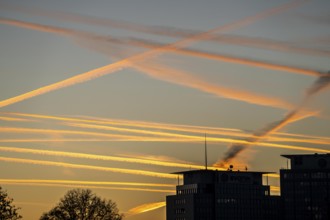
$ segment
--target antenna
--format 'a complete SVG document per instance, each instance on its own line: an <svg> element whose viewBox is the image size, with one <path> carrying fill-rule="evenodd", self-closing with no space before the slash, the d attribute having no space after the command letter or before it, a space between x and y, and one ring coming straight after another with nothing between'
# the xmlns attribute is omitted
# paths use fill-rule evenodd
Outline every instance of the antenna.
<svg viewBox="0 0 330 220"><path fill-rule="evenodd" d="M206 136L206 132L205 134L205 170L207 170L207 145Z"/></svg>

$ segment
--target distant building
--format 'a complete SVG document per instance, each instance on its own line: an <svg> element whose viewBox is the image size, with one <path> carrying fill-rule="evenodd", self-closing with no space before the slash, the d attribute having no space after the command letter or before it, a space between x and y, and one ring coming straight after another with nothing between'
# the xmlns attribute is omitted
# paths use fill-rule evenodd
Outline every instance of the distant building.
<svg viewBox="0 0 330 220"><path fill-rule="evenodd" d="M281 155L284 157L290 159L291 169L280 169L281 195L283 201L285 220L329 220L330 218L330 154L309 154L307 155Z"/></svg>
<svg viewBox="0 0 330 220"><path fill-rule="evenodd" d="M262 176L265 172L229 171L201 170L191 170L193 171L178 172L177 175L183 175L183 185L176 186L176 195L167 196L166 201L166 210L167 220L276 220L280 219L281 213L280 196L270 196L270 187L262 184Z"/></svg>

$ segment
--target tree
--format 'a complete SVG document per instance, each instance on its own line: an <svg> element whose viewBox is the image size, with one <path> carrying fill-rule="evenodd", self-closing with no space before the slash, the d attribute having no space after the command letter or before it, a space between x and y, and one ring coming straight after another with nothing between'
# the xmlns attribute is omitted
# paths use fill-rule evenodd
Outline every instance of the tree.
<svg viewBox="0 0 330 220"><path fill-rule="evenodd" d="M16 207L12 204L13 200L12 198L9 198L7 192L2 190L1 185L0 188L0 219L3 220L15 220L23 218L17 213L17 210L20 209Z"/></svg>
<svg viewBox="0 0 330 220"><path fill-rule="evenodd" d="M94 194L88 189L74 189L67 192L65 196L60 200L59 204L48 212L43 214L39 220L121 220L123 216L119 212L116 203L109 200L102 199L98 197Z"/></svg>

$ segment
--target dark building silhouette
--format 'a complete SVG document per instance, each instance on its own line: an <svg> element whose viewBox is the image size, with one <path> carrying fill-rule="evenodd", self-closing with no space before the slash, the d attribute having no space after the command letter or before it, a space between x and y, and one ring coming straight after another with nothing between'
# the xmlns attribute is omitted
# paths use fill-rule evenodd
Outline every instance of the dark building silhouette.
<svg viewBox="0 0 330 220"><path fill-rule="evenodd" d="M279 196L270 196L270 186L263 185L262 180L262 176L266 172L228 171L204 170L191 170L193 171L178 172L177 175L183 175L183 185L176 186L176 195L167 196L166 201L166 208L167 220L266 220L276 220L281 218L281 202Z"/></svg>
<svg viewBox="0 0 330 220"><path fill-rule="evenodd" d="M280 169L281 195L283 201L285 220L329 220L330 218L330 154L309 154L307 155L281 155L284 157L290 159L291 169Z"/></svg>

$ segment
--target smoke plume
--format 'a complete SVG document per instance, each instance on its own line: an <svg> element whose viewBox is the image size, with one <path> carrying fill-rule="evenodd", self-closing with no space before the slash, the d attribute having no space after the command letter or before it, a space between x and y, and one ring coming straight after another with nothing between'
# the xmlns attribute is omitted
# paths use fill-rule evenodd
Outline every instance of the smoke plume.
<svg viewBox="0 0 330 220"><path fill-rule="evenodd" d="M225 154L224 158L216 163L216 166L223 166L223 164L227 163L238 155L241 151L245 150L249 146L258 142L263 138L277 131L292 122L296 121L300 119L299 114L303 113L303 108L307 105L311 98L326 88L330 87L330 72L321 75L312 85L307 91L305 97L300 105L296 108L290 112L282 119L274 122L268 125L264 128L253 133L253 135L245 140L250 143L246 144L232 144L229 149Z"/></svg>

